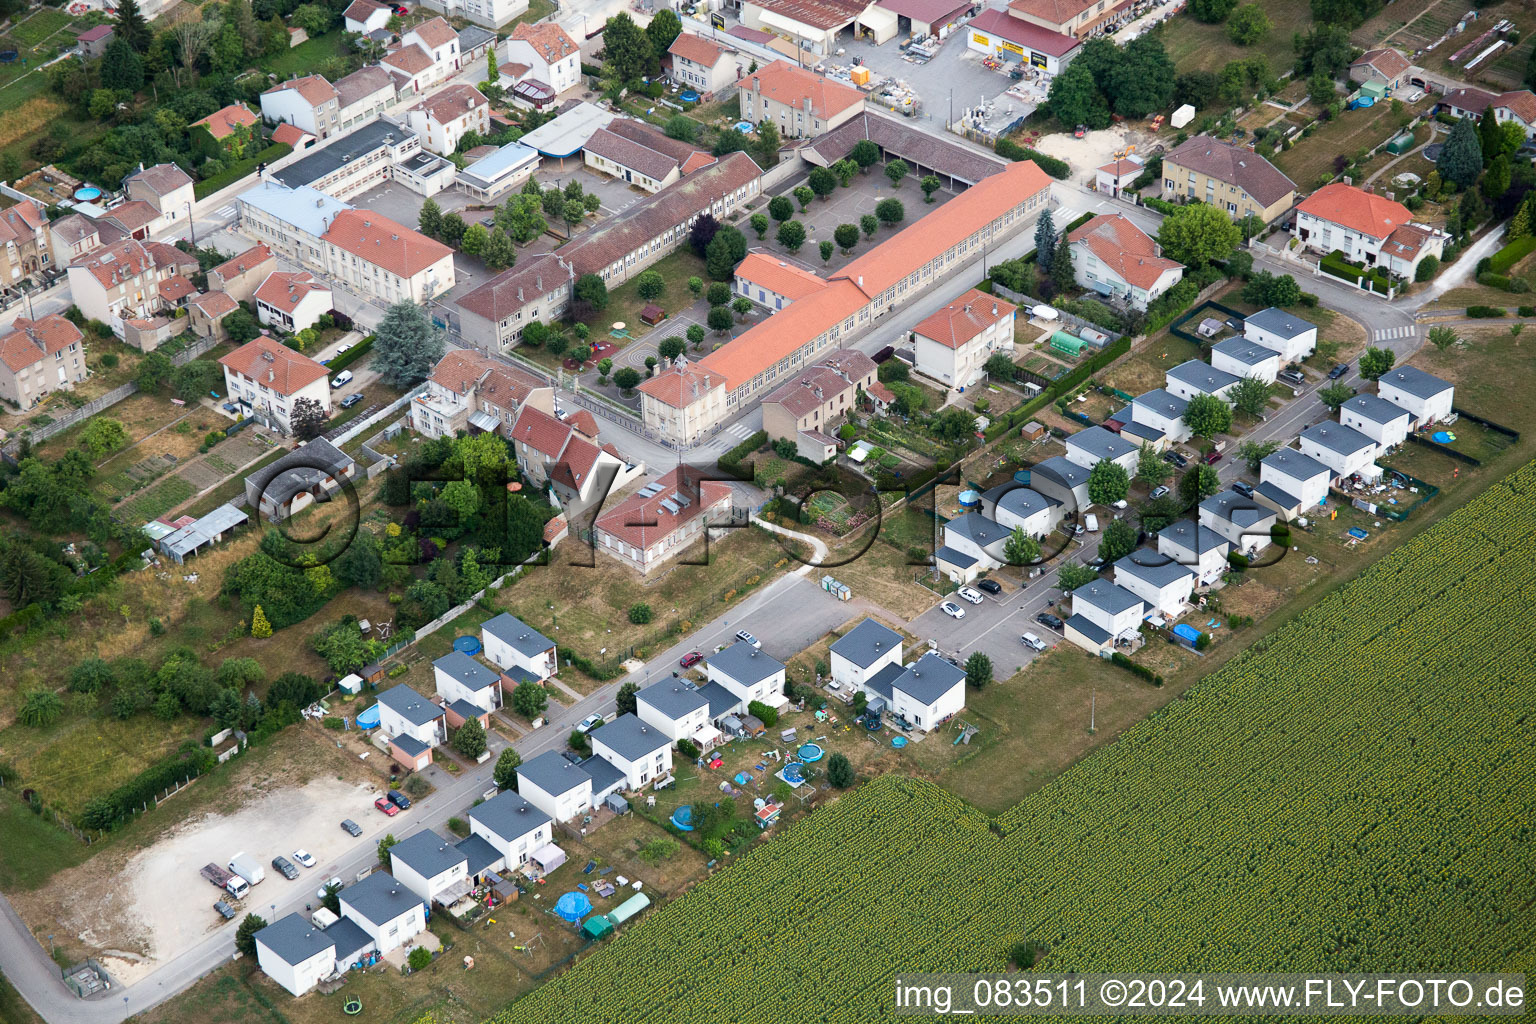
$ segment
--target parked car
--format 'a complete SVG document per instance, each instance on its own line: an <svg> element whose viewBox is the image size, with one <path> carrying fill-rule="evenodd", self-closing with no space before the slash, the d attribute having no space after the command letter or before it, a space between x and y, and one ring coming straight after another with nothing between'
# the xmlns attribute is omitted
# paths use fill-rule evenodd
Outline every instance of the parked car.
<svg viewBox="0 0 1536 1024"><path fill-rule="evenodd" d="M330 385L331 389L335 390L343 387L355 378L351 370L344 370L330 381Z"/></svg>
<svg viewBox="0 0 1536 1024"><path fill-rule="evenodd" d="M1252 498L1254 494L1254 489L1252 485L1242 481L1232 483L1230 489L1246 498Z"/></svg>
<svg viewBox="0 0 1536 1024"><path fill-rule="evenodd" d="M1021 637L1021 643L1031 648L1036 651L1043 651L1047 649L1045 642L1031 632L1024 632Z"/></svg>
<svg viewBox="0 0 1536 1024"><path fill-rule="evenodd" d="M374 807L389 816L392 817L399 813L399 809L385 797L381 796L375 800Z"/></svg>
<svg viewBox="0 0 1536 1024"><path fill-rule="evenodd" d="M338 346L333 354L333 358L342 354L349 350L353 346L349 341Z"/></svg>
<svg viewBox="0 0 1536 1024"><path fill-rule="evenodd" d="M1346 374L1349 370L1349 363L1338 363L1328 372L1328 378L1332 380L1337 380Z"/></svg>
<svg viewBox="0 0 1536 1024"><path fill-rule="evenodd" d="M739 630L735 635L736 639L758 649L762 646L760 641L755 638L751 633L745 630Z"/></svg>
<svg viewBox="0 0 1536 1024"><path fill-rule="evenodd" d="M1202 461L1208 465L1213 465L1223 458L1222 452L1213 450L1202 456Z"/></svg>
<svg viewBox="0 0 1536 1024"><path fill-rule="evenodd" d="M692 651L685 655L680 661L680 667L685 669L690 668L704 660L704 655L698 651Z"/></svg>
<svg viewBox="0 0 1536 1024"><path fill-rule="evenodd" d="M401 16L405 16L409 13L409 9L404 4L395 4L391 6L391 10L394 15Z"/></svg>
<svg viewBox="0 0 1536 1024"><path fill-rule="evenodd" d="M1128 502L1123 499L1113 502L1111 507L1117 510L1125 510L1128 506Z"/></svg>
<svg viewBox="0 0 1536 1024"><path fill-rule="evenodd" d="M981 590L996 595L1002 593L1002 586L994 580L986 579L977 581L976 587Z"/></svg>
<svg viewBox="0 0 1536 1024"><path fill-rule="evenodd" d="M1160 485L1152 490L1149 495L1149 500L1155 500L1169 494L1169 487Z"/></svg>
<svg viewBox="0 0 1536 1024"><path fill-rule="evenodd" d="M311 869L315 867L316 863L315 858L305 850L300 849L295 851L291 855L291 859L307 869Z"/></svg>
<svg viewBox="0 0 1536 1024"><path fill-rule="evenodd" d="M1279 379L1294 386L1301 386L1305 384L1306 379L1303 373L1298 370L1287 369L1278 374Z"/></svg>
<svg viewBox="0 0 1536 1024"><path fill-rule="evenodd" d="M283 856L277 856L272 859L271 863L272 867L282 874L285 878L292 880L298 878L300 874L296 866Z"/></svg>
<svg viewBox="0 0 1536 1024"><path fill-rule="evenodd" d="M982 594L973 588L967 587L960 587L957 592L957 596L972 604L981 604L984 600Z"/></svg>
<svg viewBox="0 0 1536 1024"><path fill-rule="evenodd" d="M1036 621L1041 624L1060 633L1063 628L1063 621L1058 617L1050 613L1043 612L1036 615Z"/></svg>
<svg viewBox="0 0 1536 1024"><path fill-rule="evenodd" d="M343 886L343 881L338 875L330 879L318 889L316 895L317 899L323 900L328 889L334 887L339 890Z"/></svg>
<svg viewBox="0 0 1536 1024"><path fill-rule="evenodd" d="M351 819L344 819L341 823L341 828L353 837L360 837L362 834L362 829L356 822Z"/></svg>
<svg viewBox="0 0 1536 1024"><path fill-rule="evenodd" d="M576 728L576 731L584 735L603 724L603 717L597 714L593 714L582 720Z"/></svg>
<svg viewBox="0 0 1536 1024"><path fill-rule="evenodd" d="M943 613L955 619L960 619L964 617L965 611L953 602L949 601L945 601L941 603L940 608Z"/></svg>
<svg viewBox="0 0 1536 1024"><path fill-rule="evenodd" d="M221 900L214 903L214 909L226 920L233 920L237 915L237 911L227 901Z"/></svg>
<svg viewBox="0 0 1536 1024"><path fill-rule="evenodd" d="M406 810L410 808L412 801L404 794L396 790L390 790L387 794L388 800L401 810Z"/></svg>
<svg viewBox="0 0 1536 1024"><path fill-rule="evenodd" d="M1184 468L1188 463L1188 459L1184 456L1176 451L1170 449L1163 452L1163 459L1179 468Z"/></svg>
<svg viewBox="0 0 1536 1024"><path fill-rule="evenodd" d="M340 402L341 408L349 408L361 402L365 397L363 393L359 392L349 395Z"/></svg>

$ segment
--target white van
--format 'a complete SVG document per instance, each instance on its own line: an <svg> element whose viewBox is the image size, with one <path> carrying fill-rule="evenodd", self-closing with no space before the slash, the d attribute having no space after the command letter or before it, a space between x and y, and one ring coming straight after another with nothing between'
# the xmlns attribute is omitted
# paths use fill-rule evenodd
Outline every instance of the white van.
<svg viewBox="0 0 1536 1024"><path fill-rule="evenodd" d="M1096 514L1086 514L1085 521L1087 531L1096 533L1100 529L1098 520Z"/></svg>
<svg viewBox="0 0 1536 1024"><path fill-rule="evenodd" d="M333 389L340 389L353 381L353 373L349 370L344 370L330 381L330 387Z"/></svg>

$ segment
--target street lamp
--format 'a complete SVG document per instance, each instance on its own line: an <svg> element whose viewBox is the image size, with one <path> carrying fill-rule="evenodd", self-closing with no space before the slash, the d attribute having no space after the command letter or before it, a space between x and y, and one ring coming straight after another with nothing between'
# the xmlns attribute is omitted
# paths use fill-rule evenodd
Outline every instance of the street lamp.
<svg viewBox="0 0 1536 1024"><path fill-rule="evenodd" d="M196 249L195 226L195 221L193 217L192 204L189 202L185 204L188 214L190 241L191 245Z"/></svg>

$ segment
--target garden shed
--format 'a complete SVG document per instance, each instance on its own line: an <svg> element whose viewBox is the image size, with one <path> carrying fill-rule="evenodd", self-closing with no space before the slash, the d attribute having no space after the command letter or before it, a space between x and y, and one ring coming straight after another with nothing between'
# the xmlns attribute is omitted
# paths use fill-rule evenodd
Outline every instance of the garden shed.
<svg viewBox="0 0 1536 1024"><path fill-rule="evenodd" d="M1086 343L1081 339L1065 332L1059 330L1053 333L1050 344L1052 349L1074 356L1078 356Z"/></svg>
<svg viewBox="0 0 1536 1024"><path fill-rule="evenodd" d="M605 915L594 915L583 924L581 930L583 934L593 941L601 939L614 932L614 926Z"/></svg>
<svg viewBox="0 0 1536 1024"><path fill-rule="evenodd" d="M1411 150L1415 144L1415 138L1412 132L1406 132L1389 142L1386 148L1388 152L1394 155L1401 155Z"/></svg>

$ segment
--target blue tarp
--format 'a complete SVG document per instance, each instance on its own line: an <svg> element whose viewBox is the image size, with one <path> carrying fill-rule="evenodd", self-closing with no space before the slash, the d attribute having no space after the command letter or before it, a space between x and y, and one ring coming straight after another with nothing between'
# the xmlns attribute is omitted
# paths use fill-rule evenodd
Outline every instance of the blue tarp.
<svg viewBox="0 0 1536 1024"><path fill-rule="evenodd" d="M592 910L592 904L585 894L573 891L562 895L557 902L555 909L557 914L566 921L573 923L578 922Z"/></svg>
<svg viewBox="0 0 1536 1024"><path fill-rule="evenodd" d="M1172 630L1175 635L1191 644L1196 643L1201 635L1199 631L1187 624L1180 623L1175 625Z"/></svg>

